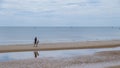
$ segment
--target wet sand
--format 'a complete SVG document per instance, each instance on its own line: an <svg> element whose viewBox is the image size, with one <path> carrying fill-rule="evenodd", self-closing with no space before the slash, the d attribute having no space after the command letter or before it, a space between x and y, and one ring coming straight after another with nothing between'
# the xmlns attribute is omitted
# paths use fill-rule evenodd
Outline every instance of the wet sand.
<svg viewBox="0 0 120 68"><path fill-rule="evenodd" d="M98 48L105 48L116 47L120 46L120 40L111 40L107 41L93 41L79 42L73 42L59 43L43 43L38 45L40 46L36 47L33 47L33 44L23 44L9 45L0 45L0 53L7 52L16 52L31 51L39 51L54 50L60 50L75 49L83 49Z"/></svg>
<svg viewBox="0 0 120 68"><path fill-rule="evenodd" d="M110 68L120 68L120 65L116 66L107 67Z"/></svg>
<svg viewBox="0 0 120 68"><path fill-rule="evenodd" d="M61 58L59 59L53 58L47 57L49 58L40 58L34 59L18 60L10 61L0 62L0 68L117 68L115 67L110 67L112 66L116 66L120 65L120 50L116 51L104 51L96 53L92 55L88 55L78 56L80 55L76 56L67 58Z"/></svg>

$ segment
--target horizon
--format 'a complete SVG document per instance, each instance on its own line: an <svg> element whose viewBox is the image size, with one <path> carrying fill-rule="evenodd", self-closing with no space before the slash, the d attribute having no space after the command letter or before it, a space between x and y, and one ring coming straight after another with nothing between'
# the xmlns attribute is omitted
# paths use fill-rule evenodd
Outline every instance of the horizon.
<svg viewBox="0 0 120 68"><path fill-rule="evenodd" d="M7 25L1 26L0 24L0 27L120 27L120 26L105 26L107 25L101 26L78 26L80 25L76 26L72 26L66 25L62 26L64 25L60 25L54 26L55 25L51 26L38 26L40 25L36 26L27 25L23 26L24 25L20 26L12 25L14 26L9 25L11 26Z"/></svg>

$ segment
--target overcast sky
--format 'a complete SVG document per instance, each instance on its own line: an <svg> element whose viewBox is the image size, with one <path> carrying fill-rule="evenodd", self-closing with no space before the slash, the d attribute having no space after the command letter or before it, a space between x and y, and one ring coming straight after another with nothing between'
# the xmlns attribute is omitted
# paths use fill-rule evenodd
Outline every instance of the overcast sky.
<svg viewBox="0 0 120 68"><path fill-rule="evenodd" d="M120 0L0 0L0 26L120 26Z"/></svg>

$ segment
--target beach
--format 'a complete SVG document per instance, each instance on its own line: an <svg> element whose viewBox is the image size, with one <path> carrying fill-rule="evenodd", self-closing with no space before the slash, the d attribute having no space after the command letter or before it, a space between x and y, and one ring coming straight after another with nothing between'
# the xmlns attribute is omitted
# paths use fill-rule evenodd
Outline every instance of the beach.
<svg viewBox="0 0 120 68"><path fill-rule="evenodd" d="M9 52L18 52L23 51L21 52L26 51L40 51L55 50L60 50L75 49L83 49L98 48L106 48L115 47L119 47L120 46L120 42L119 44L120 40L109 40L107 41L93 41L79 42L73 42L59 43L49 43L39 44L38 47L33 47L33 44L18 44L14 45L16 44L12 45L0 45L0 53Z"/></svg>
<svg viewBox="0 0 120 68"><path fill-rule="evenodd" d="M48 57L50 58L40 58L32 59L18 60L10 61L0 62L0 68L17 68L15 67L20 68L118 68L113 66L117 66L120 65L120 51L105 51L103 52L99 52L92 55L76 56L75 57L63 58L59 59L53 58Z"/></svg>
<svg viewBox="0 0 120 68"><path fill-rule="evenodd" d="M120 0L0 0L0 68L120 68Z"/></svg>
<svg viewBox="0 0 120 68"><path fill-rule="evenodd" d="M87 55L79 55L79 54L75 56L59 58L48 57L34 58L28 59L16 60L4 61L0 62L0 68L17 68L15 67L20 68L119 68L120 62L120 50L112 50L108 51L103 51L97 52L93 54ZM99 48L97 49L101 48L99 49L106 48L112 48L110 49L117 47L119 47L120 45L120 40L110 40L106 41L95 41L79 42L74 42L58 43L49 43L39 44L39 46L34 48L32 44L24 44L8 45L2 46L1 44L0 48L0 52L2 53L17 52L34 51L45 51L48 50L46 51L56 50L54 51L59 50L69 50L73 49L71 50L78 49L94 49Z"/></svg>

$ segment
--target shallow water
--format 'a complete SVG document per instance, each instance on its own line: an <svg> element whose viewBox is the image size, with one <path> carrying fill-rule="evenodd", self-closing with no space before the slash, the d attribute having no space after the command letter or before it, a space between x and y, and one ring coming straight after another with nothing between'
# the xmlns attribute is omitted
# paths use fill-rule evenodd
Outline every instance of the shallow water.
<svg viewBox="0 0 120 68"><path fill-rule="evenodd" d="M62 58L75 56L86 55L91 55L97 52L106 51L111 51L120 50L120 47L115 47L117 48L109 48L95 49L83 49L69 50L63 50L49 51L39 51L38 50L39 54L38 58L50 57L55 58L59 58L57 59ZM0 53L0 62L4 61L13 60L28 59L34 58L34 52L30 51L32 52L18 52L4 53Z"/></svg>

